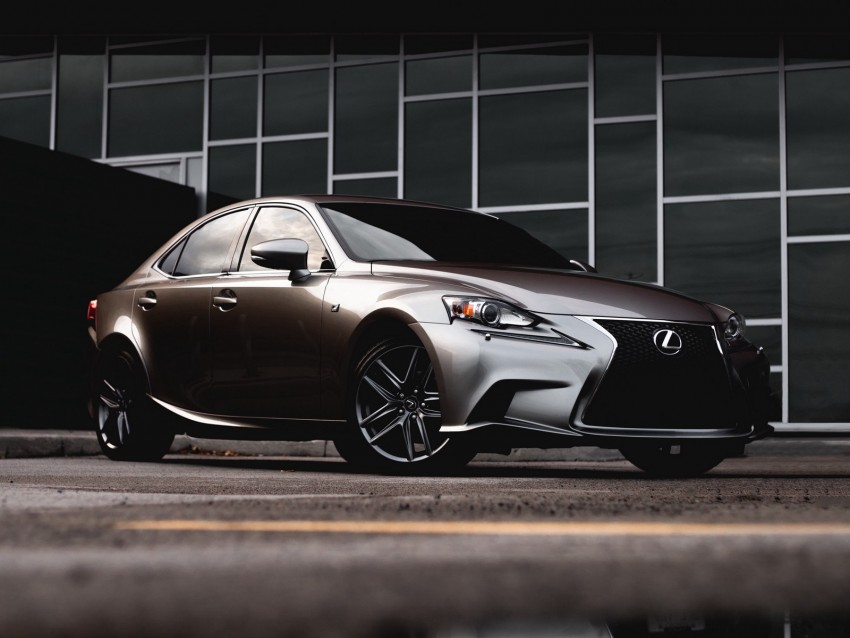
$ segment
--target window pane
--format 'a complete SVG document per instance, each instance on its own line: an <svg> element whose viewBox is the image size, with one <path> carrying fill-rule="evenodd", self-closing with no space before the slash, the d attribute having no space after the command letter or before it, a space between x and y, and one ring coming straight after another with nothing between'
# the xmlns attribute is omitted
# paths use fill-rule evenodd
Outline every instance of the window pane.
<svg viewBox="0 0 850 638"><path fill-rule="evenodd" d="M657 280L657 199L656 176L656 122L595 126L596 184L595 202L596 218L596 256L594 265L599 271L612 276L652 282Z"/></svg>
<svg viewBox="0 0 850 638"><path fill-rule="evenodd" d="M344 35L338 36L334 39L336 60L340 61L363 60L399 54L399 36L394 34L378 34L376 35Z"/></svg>
<svg viewBox="0 0 850 638"><path fill-rule="evenodd" d="M495 89L561 83L586 82L588 78L587 59L587 46L583 44L573 46L553 47L486 53L480 54L480 89Z"/></svg>
<svg viewBox="0 0 850 638"><path fill-rule="evenodd" d="M327 194L327 139L305 140L264 144L263 148L262 195L309 194Z"/></svg>
<svg viewBox="0 0 850 638"><path fill-rule="evenodd" d="M264 135L281 135L320 132L328 131L328 70L321 70L267 75L265 79L264 106Z"/></svg>
<svg viewBox="0 0 850 638"><path fill-rule="evenodd" d="M254 263L250 254L250 249L254 246L265 241L286 238L295 238L304 240L309 246L307 267L311 270L320 270L326 252L324 245L313 225L303 213L294 209L279 207L264 207L259 212L252 226L241 257L238 270L243 271L267 270L267 268Z"/></svg>
<svg viewBox="0 0 850 638"><path fill-rule="evenodd" d="M396 170L398 155L398 63L339 68L336 73L335 144L334 164L336 173L351 173Z"/></svg>
<svg viewBox="0 0 850 638"><path fill-rule="evenodd" d="M410 61L406 63L406 73L405 78L407 95L414 95L444 93L462 91L470 91L472 87L472 56L467 56L427 59Z"/></svg>
<svg viewBox="0 0 850 638"><path fill-rule="evenodd" d="M845 33L836 33L823 32L819 33L788 33L784 35L784 48L786 64L800 64L850 60L850 41Z"/></svg>
<svg viewBox="0 0 850 638"><path fill-rule="evenodd" d="M109 141L108 146L110 156L123 156L201 150L203 133L203 82L182 83L115 89L110 91Z"/></svg>
<svg viewBox="0 0 850 638"><path fill-rule="evenodd" d="M778 36L769 34L747 33L698 33L693 32L684 34L666 34L662 36L663 74L685 73L778 65Z"/></svg>
<svg viewBox="0 0 850 638"><path fill-rule="evenodd" d="M52 58L37 58L18 60L0 61L0 93L45 90L50 90L52 86L52 76L53 62Z"/></svg>
<svg viewBox="0 0 850 638"><path fill-rule="evenodd" d="M258 68L259 56L259 38L255 36L231 36L218 35L210 37L211 69L212 73L254 70Z"/></svg>
<svg viewBox="0 0 850 638"><path fill-rule="evenodd" d="M181 171L179 162L164 162L166 163L148 164L143 164L131 166L124 166L125 169L135 173L149 176L179 184L181 183Z"/></svg>
<svg viewBox="0 0 850 638"><path fill-rule="evenodd" d="M767 357L771 365L781 365L782 361L782 327L777 325L775 326L753 326L749 325L746 329L746 337L755 344L764 348Z"/></svg>
<svg viewBox="0 0 850 638"><path fill-rule="evenodd" d="M665 205L665 285L706 301L721 304L752 318L780 316L780 221L778 199Z"/></svg>
<svg viewBox="0 0 850 638"><path fill-rule="evenodd" d="M788 235L806 235L839 234L850 233L850 196L844 195L834 196L800 197L789 197L787 201L788 211Z"/></svg>
<svg viewBox="0 0 850 638"><path fill-rule="evenodd" d="M0 136L6 137L41 146L48 147L50 140L50 124L51 100L50 96L31 97L0 100Z"/></svg>
<svg viewBox="0 0 850 638"><path fill-rule="evenodd" d="M210 139L214 140L240 138L257 137L257 76L244 77L214 80L210 82Z"/></svg>
<svg viewBox="0 0 850 638"><path fill-rule="evenodd" d="M81 54L60 54L58 73L57 124L56 139L56 146L58 150L89 158L99 158L101 154L103 97L103 89L105 65L105 53L91 55Z"/></svg>
<svg viewBox="0 0 850 638"><path fill-rule="evenodd" d="M850 297L847 293L847 274L850 269L850 242L795 244L789 246L789 385L790 421L809 422L850 422L850 395L847 391L847 381L850 376Z"/></svg>
<svg viewBox="0 0 850 638"><path fill-rule="evenodd" d="M779 189L778 87L776 74L756 75L668 82L664 83L664 146L665 194L670 196L721 193L771 191Z"/></svg>
<svg viewBox="0 0 850 638"><path fill-rule="evenodd" d="M575 90L483 97L479 101L480 135L479 205L484 206L587 201L587 90Z"/></svg>
<svg viewBox="0 0 850 638"><path fill-rule="evenodd" d="M209 166L208 189L218 194L240 199L246 199L254 197L256 189L255 181L256 175L256 148L254 144L246 145L215 147L209 148Z"/></svg>
<svg viewBox="0 0 850 638"><path fill-rule="evenodd" d="M132 81L187 76L204 74L205 42L201 40L185 42L154 45L113 50L110 55L111 69L110 77L112 82Z"/></svg>
<svg viewBox="0 0 850 638"><path fill-rule="evenodd" d="M811 71L790 72L786 74L786 84L788 179L789 189L850 186L850 68Z"/></svg>
<svg viewBox="0 0 850 638"><path fill-rule="evenodd" d="M464 207L471 206L472 134L472 105L469 99L410 103L406 105L405 126L405 158L404 193L407 198Z"/></svg>
<svg viewBox="0 0 850 638"><path fill-rule="evenodd" d="M651 114L656 113L656 38L654 34L602 34L594 38L595 64L595 101L596 117L606 117Z"/></svg>
<svg viewBox="0 0 850 638"><path fill-rule="evenodd" d="M409 55L467 50L473 49L473 38L471 34L420 35L412 34L404 36L404 52Z"/></svg>
<svg viewBox="0 0 850 638"><path fill-rule="evenodd" d="M247 219L250 209L245 209L217 217L199 228L188 237L186 244L178 261L174 275L181 276L204 274L214 274L222 271L230 247L235 237L242 229Z"/></svg>
<svg viewBox="0 0 850 638"><path fill-rule="evenodd" d="M397 179L393 177L388 178L378 178L347 180L336 180L333 186L334 194L359 195L375 197L395 198L397 195Z"/></svg>
<svg viewBox="0 0 850 638"><path fill-rule="evenodd" d="M497 216L524 229L532 235L550 246L569 259L587 260L587 209L571 209L558 211L528 211L512 213L501 213Z"/></svg>
<svg viewBox="0 0 850 638"><path fill-rule="evenodd" d="M290 34L283 36L266 36L263 41L264 51L264 64L265 68L284 67L315 64L328 64L330 60L330 36L316 35L306 35Z"/></svg>

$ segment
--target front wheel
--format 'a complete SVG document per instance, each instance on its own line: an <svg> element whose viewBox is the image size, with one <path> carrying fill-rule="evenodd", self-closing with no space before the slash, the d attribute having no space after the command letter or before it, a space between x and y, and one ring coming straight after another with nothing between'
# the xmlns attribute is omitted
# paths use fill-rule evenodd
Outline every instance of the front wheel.
<svg viewBox="0 0 850 638"><path fill-rule="evenodd" d="M701 475L720 464L730 454L727 450L703 443L685 443L681 444L661 443L631 445L620 449L624 457L638 468L653 476L660 477L674 478L693 477Z"/></svg>

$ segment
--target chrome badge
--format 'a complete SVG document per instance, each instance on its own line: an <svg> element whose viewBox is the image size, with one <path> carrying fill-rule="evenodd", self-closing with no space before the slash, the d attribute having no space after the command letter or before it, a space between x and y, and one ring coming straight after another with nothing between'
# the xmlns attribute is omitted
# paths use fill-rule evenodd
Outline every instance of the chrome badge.
<svg viewBox="0 0 850 638"><path fill-rule="evenodd" d="M679 334L670 329L659 329L654 332L653 337L653 341L657 349L664 355L675 355L682 349L683 343Z"/></svg>

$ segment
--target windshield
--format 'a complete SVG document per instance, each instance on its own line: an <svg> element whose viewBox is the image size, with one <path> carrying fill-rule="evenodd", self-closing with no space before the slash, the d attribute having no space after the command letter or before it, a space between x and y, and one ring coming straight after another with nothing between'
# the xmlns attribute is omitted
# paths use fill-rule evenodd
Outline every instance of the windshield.
<svg viewBox="0 0 850 638"><path fill-rule="evenodd" d="M352 258L361 261L397 261L401 260L436 261L499 264L574 270L578 269L568 259L524 230L494 216L458 209L445 209L387 203L338 202L325 204L321 207L340 242Z"/></svg>

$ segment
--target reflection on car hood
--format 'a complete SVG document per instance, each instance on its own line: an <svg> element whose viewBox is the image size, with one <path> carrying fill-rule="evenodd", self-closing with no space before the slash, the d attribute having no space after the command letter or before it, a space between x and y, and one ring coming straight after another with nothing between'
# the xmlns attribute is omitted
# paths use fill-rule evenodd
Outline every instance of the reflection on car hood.
<svg viewBox="0 0 850 638"><path fill-rule="evenodd" d="M475 264L406 261L402 262L374 262L372 268L374 274L414 277L418 279L439 280L445 283L449 289L469 289L469 293L498 297L528 310L543 314L568 314L607 317L621 317L701 322L714 322L718 320L704 303L672 290L649 284L615 279L592 273L540 269L495 265L491 267Z"/></svg>

